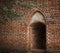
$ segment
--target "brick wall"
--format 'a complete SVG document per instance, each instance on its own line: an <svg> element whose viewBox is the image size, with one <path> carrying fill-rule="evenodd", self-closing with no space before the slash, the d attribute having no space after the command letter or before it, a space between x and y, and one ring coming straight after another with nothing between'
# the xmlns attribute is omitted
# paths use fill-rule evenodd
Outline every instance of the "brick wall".
<svg viewBox="0 0 60 53"><path fill-rule="evenodd" d="M29 20L31 19L28 17L32 15L29 15L35 11L39 11L45 16L46 26L46 31L47 45L47 49L49 50L53 50L51 49L55 50L53 49L60 50L60 35L59 37L60 33L59 34L60 30L59 32L60 28L60 6L59 8L60 4L60 1L58 0L9 0L3 1L5 0L0 0L0 50L2 46L2 50L4 48L10 48L8 49L12 48L12 50L15 49L20 50L22 47L22 50L25 50L26 49L28 44L27 41L27 27L29 23L28 19Z"/></svg>

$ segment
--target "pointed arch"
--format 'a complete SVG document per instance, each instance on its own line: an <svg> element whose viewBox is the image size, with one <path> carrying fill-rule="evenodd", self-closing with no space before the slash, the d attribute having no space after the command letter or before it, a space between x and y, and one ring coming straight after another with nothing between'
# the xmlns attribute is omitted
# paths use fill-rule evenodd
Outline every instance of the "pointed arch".
<svg viewBox="0 0 60 53"><path fill-rule="evenodd" d="M30 15L29 16L28 19L26 21L28 26L27 28L27 39L28 41L27 42L28 43L28 46L27 47L29 47L30 50L32 48L34 49L35 48L36 49L36 48L39 48L39 49L45 49L46 48L46 24L45 24L46 23L45 16L40 11L34 11L30 13ZM37 34L37 38L33 37L32 33L36 33ZM39 41L35 42L35 40L33 39L40 40L41 41L41 43ZM39 37L44 37L42 38L42 41L41 40ZM41 44L40 47L39 47L39 44ZM37 29L34 29L34 28L37 28ZM43 40L43 38L45 39L45 40ZM41 30L40 32L39 30ZM43 33L41 34L41 32ZM37 44L35 45L35 43ZM45 44L43 44L44 42ZM32 32L32 31L34 31ZM34 35L36 35L34 34ZM42 42L42 41L44 41ZM38 43L40 43L38 44ZM38 45L36 46L36 45ZM32 26L32 27L31 27ZM33 29L32 28L33 28ZM39 29L38 29L39 28ZM37 32L38 31L38 32ZM37 33L36 32L37 32ZM44 32L45 32L45 33ZM44 34L43 34L44 33ZM40 35L40 36L39 36ZM41 47L42 46L42 47ZM43 48L42 47L43 47Z"/></svg>
<svg viewBox="0 0 60 53"><path fill-rule="evenodd" d="M43 16L43 18L45 22L46 25L46 19L45 21L46 18L44 14L45 13L41 13L43 12L39 10L35 10L31 12L30 12L26 20L27 21L26 24L28 25L29 24L31 20L33 15L37 13L38 13Z"/></svg>

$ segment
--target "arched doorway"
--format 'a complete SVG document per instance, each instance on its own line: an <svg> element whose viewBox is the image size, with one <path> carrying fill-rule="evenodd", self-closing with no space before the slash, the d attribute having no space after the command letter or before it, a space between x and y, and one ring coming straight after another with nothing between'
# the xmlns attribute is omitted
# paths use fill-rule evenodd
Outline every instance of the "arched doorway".
<svg viewBox="0 0 60 53"><path fill-rule="evenodd" d="M28 27L28 31L29 41L29 48L32 49L38 49L45 50L46 48L46 27L44 17L40 12L35 12L37 13L34 13L31 19Z"/></svg>
<svg viewBox="0 0 60 53"><path fill-rule="evenodd" d="M36 22L36 23L33 23L30 25L30 30L33 33L30 35L31 36L31 38L33 38L31 39L32 40L31 43L33 45L31 46L33 49L45 49L46 48L46 27L44 23L41 23L41 22ZM32 39L33 39L33 40Z"/></svg>

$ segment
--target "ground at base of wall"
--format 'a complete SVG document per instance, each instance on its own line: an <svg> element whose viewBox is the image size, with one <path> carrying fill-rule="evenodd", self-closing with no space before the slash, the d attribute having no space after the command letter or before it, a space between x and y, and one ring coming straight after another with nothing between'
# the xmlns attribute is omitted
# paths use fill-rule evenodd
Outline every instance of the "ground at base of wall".
<svg viewBox="0 0 60 53"><path fill-rule="evenodd" d="M60 53L60 51L33 51L31 52L27 52L30 53Z"/></svg>
<svg viewBox="0 0 60 53"><path fill-rule="evenodd" d="M9 52L5 51L3 51L1 52L0 50L0 53L60 53L60 51L40 51L42 50L38 51L37 50L33 51L7 51Z"/></svg>

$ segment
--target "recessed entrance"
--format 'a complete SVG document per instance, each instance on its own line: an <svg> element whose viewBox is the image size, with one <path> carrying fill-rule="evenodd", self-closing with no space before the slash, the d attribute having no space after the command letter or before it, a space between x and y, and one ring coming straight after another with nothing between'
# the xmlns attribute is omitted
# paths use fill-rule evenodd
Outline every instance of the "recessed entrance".
<svg viewBox="0 0 60 53"><path fill-rule="evenodd" d="M37 23L33 23L29 26L32 28L30 28L32 32L33 44L31 43L32 44L32 48L37 49L45 49L46 47L46 28L45 24L40 22L35 22Z"/></svg>
<svg viewBox="0 0 60 53"><path fill-rule="evenodd" d="M28 38L29 36L28 41L29 47L30 49L34 49L45 50L46 48L46 27L44 17L40 12L37 12L33 14L34 15L30 17L32 17L28 26Z"/></svg>

